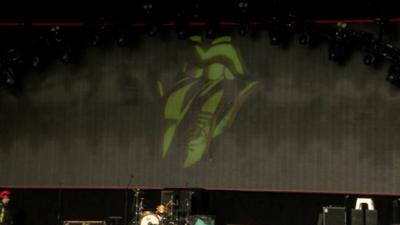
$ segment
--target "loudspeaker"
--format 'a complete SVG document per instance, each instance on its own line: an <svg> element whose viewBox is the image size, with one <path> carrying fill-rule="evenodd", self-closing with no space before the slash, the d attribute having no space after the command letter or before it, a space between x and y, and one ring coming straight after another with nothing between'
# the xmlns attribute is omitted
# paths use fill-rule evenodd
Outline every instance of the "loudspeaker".
<svg viewBox="0 0 400 225"><path fill-rule="evenodd" d="M358 210L352 209L351 214L352 225L378 225L378 214L376 210Z"/></svg>
<svg viewBox="0 0 400 225"><path fill-rule="evenodd" d="M345 208L343 207L323 207L322 218L322 225L345 225L346 219L345 212Z"/></svg>

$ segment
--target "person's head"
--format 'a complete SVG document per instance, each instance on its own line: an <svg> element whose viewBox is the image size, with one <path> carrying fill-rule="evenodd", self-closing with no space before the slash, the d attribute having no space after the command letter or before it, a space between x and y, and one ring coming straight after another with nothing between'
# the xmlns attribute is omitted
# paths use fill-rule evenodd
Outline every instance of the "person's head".
<svg viewBox="0 0 400 225"><path fill-rule="evenodd" d="M1 202L3 205L7 205L9 203L10 199L11 192L7 190L3 190L5 191L0 192L0 196Z"/></svg>

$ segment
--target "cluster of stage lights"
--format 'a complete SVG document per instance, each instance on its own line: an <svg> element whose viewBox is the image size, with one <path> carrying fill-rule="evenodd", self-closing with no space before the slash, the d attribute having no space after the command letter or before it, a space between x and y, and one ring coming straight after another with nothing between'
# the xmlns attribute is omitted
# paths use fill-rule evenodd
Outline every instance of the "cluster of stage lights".
<svg viewBox="0 0 400 225"><path fill-rule="evenodd" d="M310 20L297 20L295 16L273 16L265 23L256 23L251 16L249 0L236 0L235 5L237 13L236 21L229 23L224 23L235 27L240 35L246 35L249 31L251 26L267 28L271 45L283 45L289 41L292 35L298 35L298 41L300 45L310 46L321 40L328 40L328 59L338 63L343 63L353 50L358 48L366 52L362 63L371 66L376 66L386 60L393 62L388 71L386 80L392 84L400 87L400 51L389 44L383 42L383 28L388 21L380 18L375 21L381 29L378 37L368 33L348 29L346 23L339 23L334 26L322 25ZM52 26L47 33L34 39L32 46L26 49L12 48L6 51L0 62L0 84L12 87L18 85L20 68L30 67L39 68L50 56L55 54L65 64L72 63L75 59L71 34L65 31L62 26ZM199 32L193 29L200 26L208 38L213 38L225 28L218 19L211 17L202 22L198 22L194 26L191 21L198 19L199 11L199 5L193 4L188 11L178 11L175 22L166 25L157 19L156 7L152 1L143 1L141 7L143 19L136 27L144 28L148 36L155 36L162 27L174 27L178 38L184 39L194 32ZM111 39L115 41L118 46L125 46L137 30L132 24L125 21L117 24L108 23L104 20L100 19L93 23L83 24L86 42L91 46L96 46L105 41Z"/></svg>
<svg viewBox="0 0 400 225"><path fill-rule="evenodd" d="M357 48L363 50L365 54L362 61L366 65L376 67L382 65L384 60L387 60L391 62L387 72L386 80L390 83L400 88L400 50L390 44L383 42L383 31L385 24L383 24L381 19L377 19L377 22L380 26L378 37L375 38L372 34L369 33L351 30L346 28L346 24L338 24L337 28L329 38L328 51L328 59L340 63L344 63L353 50Z"/></svg>
<svg viewBox="0 0 400 225"><path fill-rule="evenodd" d="M53 58L58 58L65 64L71 63L73 59L72 54L72 48L70 43L68 43L66 36L62 31L60 26L55 26L50 28L46 34L31 38L28 34L26 42L23 43L13 44L14 47L9 48L5 50L0 58L0 86L3 85L16 88L21 87L21 74L23 74L24 70L31 68L41 68L47 60L49 62L51 56L57 56Z"/></svg>

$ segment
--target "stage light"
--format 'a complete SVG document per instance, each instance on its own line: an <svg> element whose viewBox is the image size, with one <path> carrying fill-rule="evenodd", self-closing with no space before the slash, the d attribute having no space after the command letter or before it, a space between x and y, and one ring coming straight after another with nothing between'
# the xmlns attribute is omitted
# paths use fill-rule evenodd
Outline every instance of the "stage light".
<svg viewBox="0 0 400 225"><path fill-rule="evenodd" d="M153 37L158 33L158 27L156 25L152 24L148 24L147 26L146 24L146 31L148 35L148 36Z"/></svg>
<svg viewBox="0 0 400 225"><path fill-rule="evenodd" d="M400 65L398 64L394 64L389 67L388 72L386 79L389 82L394 85L399 86L400 84Z"/></svg>
<svg viewBox="0 0 400 225"><path fill-rule="evenodd" d="M185 28L178 28L176 32L177 32L177 35L179 39L186 39L188 35L187 34L187 30L186 32Z"/></svg>
<svg viewBox="0 0 400 225"><path fill-rule="evenodd" d="M193 18L199 18L201 13L201 4L198 2L196 2L192 4L191 7L191 13Z"/></svg>
<svg viewBox="0 0 400 225"><path fill-rule="evenodd" d="M8 50L7 57L9 63L14 64L21 64L23 63L22 54L20 50L15 48L12 48Z"/></svg>
<svg viewBox="0 0 400 225"><path fill-rule="evenodd" d="M217 26L219 25L218 22L214 21L210 21L212 22L209 22L206 28L206 37L210 39L214 39L217 35L219 27Z"/></svg>
<svg viewBox="0 0 400 225"><path fill-rule="evenodd" d="M92 47L94 47L100 45L100 44L109 40L112 38L113 30L114 29L113 25L105 20L105 18L101 17L93 20L89 20L85 26L85 30L87 31L87 44Z"/></svg>
<svg viewBox="0 0 400 225"><path fill-rule="evenodd" d="M216 37L216 33L215 28L211 27L208 27L206 31L206 34L207 38L212 39Z"/></svg>
<svg viewBox="0 0 400 225"><path fill-rule="evenodd" d="M364 64L370 66L368 65L372 65L376 63L376 56L372 54L368 54L364 56L363 61Z"/></svg>
<svg viewBox="0 0 400 225"><path fill-rule="evenodd" d="M239 34L243 36L244 36L248 33L249 29L249 28L248 24L241 24L239 28Z"/></svg>
<svg viewBox="0 0 400 225"><path fill-rule="evenodd" d="M67 52L63 52L61 58L61 59L64 64L68 64L71 63L71 57L69 53Z"/></svg>
<svg viewBox="0 0 400 225"><path fill-rule="evenodd" d="M1 73L2 79L4 83L8 86L14 86L16 83L16 79L15 74L12 68L8 67L4 68L2 68Z"/></svg>
<svg viewBox="0 0 400 225"><path fill-rule="evenodd" d="M52 26L51 31L53 34L54 39L56 43L60 43L64 42L65 37L64 36L60 31L61 30L60 26L56 26L54 27L53 28Z"/></svg>
<svg viewBox="0 0 400 225"><path fill-rule="evenodd" d="M246 0L239 0L237 4L238 7L241 12L242 13L246 13L249 7L249 2Z"/></svg>
<svg viewBox="0 0 400 225"><path fill-rule="evenodd" d="M93 47L98 45L100 41L100 39L99 35L95 34L90 38L90 45Z"/></svg>
<svg viewBox="0 0 400 225"><path fill-rule="evenodd" d="M36 68L40 66L41 62L39 57L38 56L34 56L33 55L32 60L31 64L32 62L32 67Z"/></svg>
<svg viewBox="0 0 400 225"><path fill-rule="evenodd" d="M328 50L328 59L335 62L340 63L344 62L345 59L348 55L350 50L349 48L351 45L350 38L349 40L349 35L345 33L338 30L339 31L335 31L333 35L329 37Z"/></svg>
<svg viewBox="0 0 400 225"><path fill-rule="evenodd" d="M51 28L51 32L53 33L53 37L55 41L55 48L59 57L64 64L68 64L72 62L71 52L71 48L70 44L67 40L66 36L65 35L61 33L61 30L59 26L56 26Z"/></svg>
<svg viewBox="0 0 400 225"><path fill-rule="evenodd" d="M176 33L179 39L186 39L189 35L188 36L190 26L189 25L188 21L189 19L185 16L185 12L183 11L177 14L175 26Z"/></svg>
<svg viewBox="0 0 400 225"><path fill-rule="evenodd" d="M279 45L280 45L281 41L279 37L275 34L270 34L270 44L272 45L276 45L274 46Z"/></svg>
<svg viewBox="0 0 400 225"><path fill-rule="evenodd" d="M243 36L247 34L249 30L249 20L250 22L249 13L249 2L246 0L237 0L236 5L238 13L237 12L238 16L237 16L239 23L239 34Z"/></svg>
<svg viewBox="0 0 400 225"><path fill-rule="evenodd" d="M176 35L177 35L179 39L185 39L189 37L187 36L189 36L191 32L190 33L190 28L186 23L182 22L177 22L176 27Z"/></svg>
<svg viewBox="0 0 400 225"><path fill-rule="evenodd" d="M151 37L155 36L158 32L158 25L160 24L158 21L158 15L155 14L155 6L151 0L146 0L141 4L144 16L145 26L146 33Z"/></svg>
<svg viewBox="0 0 400 225"><path fill-rule="evenodd" d="M61 61L65 64L69 64L73 62L72 51L71 46L66 45L66 46L61 47L60 50L60 57Z"/></svg>
<svg viewBox="0 0 400 225"><path fill-rule="evenodd" d="M119 36L116 41L118 46L122 47L127 45L126 37L127 36L123 34Z"/></svg>
<svg viewBox="0 0 400 225"><path fill-rule="evenodd" d="M344 52L345 50L343 46L337 43L330 43L328 47L328 59L335 62L343 62L344 58Z"/></svg>
<svg viewBox="0 0 400 225"><path fill-rule="evenodd" d="M299 35L299 43L302 45L308 45L310 42L310 35L306 33L303 33Z"/></svg>
<svg viewBox="0 0 400 225"><path fill-rule="evenodd" d="M144 14L147 16L151 16L149 15L153 14L154 8L154 6L152 2L150 1L146 1L142 4L142 8L144 12Z"/></svg>
<svg viewBox="0 0 400 225"><path fill-rule="evenodd" d="M378 40L374 39L374 37L364 33L361 33L361 37L368 40L366 45L365 49L367 53L364 57L363 59L363 63L366 65L376 65L378 61L380 61L381 60L383 55L384 45L381 40Z"/></svg>
<svg viewBox="0 0 400 225"><path fill-rule="evenodd" d="M271 20L271 22L269 30L269 34L270 44L273 45L280 45L287 41L288 39L289 31L288 29L292 28L291 24L285 24L283 20L275 16L273 16Z"/></svg>

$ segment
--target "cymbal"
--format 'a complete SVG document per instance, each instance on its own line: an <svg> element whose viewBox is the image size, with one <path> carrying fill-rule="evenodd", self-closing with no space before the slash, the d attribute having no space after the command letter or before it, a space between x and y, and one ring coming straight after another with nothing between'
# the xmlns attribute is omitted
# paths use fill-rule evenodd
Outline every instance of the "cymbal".
<svg viewBox="0 0 400 225"><path fill-rule="evenodd" d="M166 204L167 206L172 205L176 205L176 203L172 200L171 200Z"/></svg>
<svg viewBox="0 0 400 225"><path fill-rule="evenodd" d="M162 214L169 212L168 211L168 207L165 206L161 204L162 205L157 206L156 208L156 212Z"/></svg>

